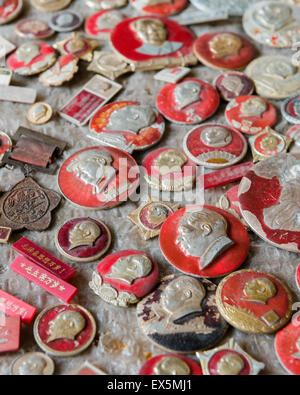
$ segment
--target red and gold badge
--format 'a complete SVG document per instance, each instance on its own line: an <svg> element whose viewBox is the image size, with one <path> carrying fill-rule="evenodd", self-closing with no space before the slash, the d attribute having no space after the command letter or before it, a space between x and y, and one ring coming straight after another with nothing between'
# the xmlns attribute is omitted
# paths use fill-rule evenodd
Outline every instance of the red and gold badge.
<svg viewBox="0 0 300 395"><path fill-rule="evenodd" d="M202 370L200 366L192 359L178 354L162 354L164 355L159 355L152 358L145 363L140 370L139 375L203 375Z"/></svg>

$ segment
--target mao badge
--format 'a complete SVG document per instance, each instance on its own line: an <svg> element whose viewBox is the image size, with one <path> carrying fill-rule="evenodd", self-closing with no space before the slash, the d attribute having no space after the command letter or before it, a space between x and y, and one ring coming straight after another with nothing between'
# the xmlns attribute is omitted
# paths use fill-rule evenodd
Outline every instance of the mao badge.
<svg viewBox="0 0 300 395"><path fill-rule="evenodd" d="M79 69L78 64L79 59L73 55L61 55L58 59L54 65L40 75L39 80L43 85L48 86L60 86L64 83L69 81L73 79L74 75L76 74Z"/></svg>
<svg viewBox="0 0 300 395"><path fill-rule="evenodd" d="M277 357L283 368L289 373L295 375L300 375L300 331L299 320L295 319L280 331L276 334L275 343L275 349Z"/></svg>
<svg viewBox="0 0 300 395"><path fill-rule="evenodd" d="M299 153L300 151L300 124L298 124L293 126L287 131L286 136L292 139L293 141L290 151L290 153Z"/></svg>
<svg viewBox="0 0 300 395"><path fill-rule="evenodd" d="M158 288L152 293L144 298L137 306L137 314L138 324L146 336L160 348L170 351L182 353L193 353L210 347L222 339L228 328L228 326L225 321L221 316L217 308L215 299L216 287L213 283L207 280L199 280L195 278L183 275L177 276L171 275L164 278Z"/></svg>
<svg viewBox="0 0 300 395"><path fill-rule="evenodd" d="M99 45L96 40L88 40L78 33L72 33L70 37L62 41L58 42L53 47L58 50L62 55L73 55L77 57L81 60L87 61L88 62L92 61L93 56L93 52Z"/></svg>
<svg viewBox="0 0 300 395"><path fill-rule="evenodd" d="M123 21L124 17L119 11L113 10L104 10L92 15L86 19L85 24L85 31L87 35L96 39L101 40L109 40L112 31L117 24Z"/></svg>
<svg viewBox="0 0 300 395"><path fill-rule="evenodd" d="M8 23L13 20L19 15L22 10L23 6L23 0L2 0L0 3L0 25L2 25Z"/></svg>
<svg viewBox="0 0 300 395"><path fill-rule="evenodd" d="M203 375L202 370L196 362L190 358L177 354L162 354L164 355L159 355L152 358L145 363L140 370L139 375Z"/></svg>
<svg viewBox="0 0 300 395"><path fill-rule="evenodd" d="M253 94L254 88L254 84L252 80L244 74L239 72L234 71L232 72L227 72L219 76L215 81L215 85L221 96L224 100L229 101L233 100L240 96L248 96Z"/></svg>
<svg viewBox="0 0 300 395"><path fill-rule="evenodd" d="M30 352L32 353L27 353L22 356L15 361L14 362L11 368L11 375L34 376L44 376L53 375L55 368L53 360L44 353L36 352Z"/></svg>
<svg viewBox="0 0 300 395"><path fill-rule="evenodd" d="M50 25L52 29L58 32L66 32L73 31L79 28L83 22L83 18L78 14L74 12L70 11L66 10L68 11L63 11L53 14L49 22Z"/></svg>
<svg viewBox="0 0 300 395"><path fill-rule="evenodd" d="M281 110L284 117L289 123L296 124L300 124L300 95L296 95L296 96L287 99L282 103Z"/></svg>
<svg viewBox="0 0 300 395"><path fill-rule="evenodd" d="M188 2L187 0L131 0L131 5L141 13L150 15L159 16L169 16L180 13L183 9L187 6Z"/></svg>
<svg viewBox="0 0 300 395"><path fill-rule="evenodd" d="M23 37L31 39L43 39L48 38L55 34L55 31L51 29L47 23L37 19L25 19L16 24L16 30L17 34Z"/></svg>
<svg viewBox="0 0 300 395"><path fill-rule="evenodd" d="M38 10L44 12L55 12L67 7L71 2L73 0L31 0L31 4Z"/></svg>
<svg viewBox="0 0 300 395"><path fill-rule="evenodd" d="M101 261L97 269L93 274L91 282L89 284L90 288L103 300L116 306L123 307L129 307L137 302L151 291L158 281L159 271L157 263L147 254L140 251L129 250L119 251L108 256Z"/></svg>

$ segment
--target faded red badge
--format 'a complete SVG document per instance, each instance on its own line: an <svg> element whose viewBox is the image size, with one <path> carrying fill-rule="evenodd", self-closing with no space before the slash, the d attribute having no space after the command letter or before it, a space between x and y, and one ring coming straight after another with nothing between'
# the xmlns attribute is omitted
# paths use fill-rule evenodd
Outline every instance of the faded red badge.
<svg viewBox="0 0 300 395"><path fill-rule="evenodd" d="M219 95L213 86L201 80L193 78L188 78L176 84L168 84L163 87L157 96L156 103L158 109L169 121L181 124L193 124L200 123L214 114L219 107L220 99Z"/></svg>
<svg viewBox="0 0 300 395"><path fill-rule="evenodd" d="M243 224L246 228L248 230L250 229L248 225L244 219L243 218L240 210L239 205L238 195L239 185L236 185L228 190L220 199L218 205L220 208L229 212L236 216Z"/></svg>
<svg viewBox="0 0 300 395"><path fill-rule="evenodd" d="M241 161L247 153L248 146L244 137L237 130L221 124L210 123L212 124L204 124L193 129L184 136L183 147L186 154L192 161L198 165L213 169L219 169L233 165Z"/></svg>
<svg viewBox="0 0 300 395"><path fill-rule="evenodd" d="M299 210L300 190L300 174L299 170L300 166L300 159L293 155L282 153L268 159L266 159L255 165L245 176L240 183L239 194L239 199L242 215L253 231L266 241L279 248L298 253L300 252Z"/></svg>
<svg viewBox="0 0 300 395"><path fill-rule="evenodd" d="M6 24L16 18L22 10L23 6L23 0L2 0L0 3L0 25Z"/></svg>
<svg viewBox="0 0 300 395"><path fill-rule="evenodd" d="M3 157L7 151L11 151L12 146L12 142L9 136L5 133L0 131L0 164L1 166L1 161Z"/></svg>
<svg viewBox="0 0 300 395"><path fill-rule="evenodd" d="M179 210L166 220L162 227L160 234L160 246L163 254L168 262L184 273L198 277L204 277L211 278L223 276L237 269L244 261L248 254L250 241L247 231L240 221L232 214L216 207L195 205L196 206L189 206Z"/></svg>
<svg viewBox="0 0 300 395"><path fill-rule="evenodd" d="M164 355L159 355L152 358L145 363L140 370L139 375L203 375L201 367L192 359L178 354L162 354Z"/></svg>
<svg viewBox="0 0 300 395"><path fill-rule="evenodd" d="M96 332L96 323L91 313L81 306L73 304L75 305L57 305L48 307L41 312L34 323L34 337L40 348L48 354L51 355L64 357L76 355L88 348L94 339Z"/></svg>
<svg viewBox="0 0 300 395"><path fill-rule="evenodd" d="M93 138L101 144L115 147L127 152L131 153L135 150L144 150L151 147L161 139L165 129L165 123L163 117L156 109L149 105L133 101L119 101L107 105L98 111L92 118L89 125L90 132L89 137Z"/></svg>
<svg viewBox="0 0 300 395"><path fill-rule="evenodd" d="M252 80L243 73L232 71L234 72L227 72L221 75L216 79L215 84L216 87L220 93L221 97L226 101L230 101L240 96L247 96L252 94L254 90L254 84Z"/></svg>
<svg viewBox="0 0 300 395"><path fill-rule="evenodd" d="M183 66L196 64L197 60L193 52L194 34L187 28L182 26L176 22L166 18L152 17L139 17L126 19L115 27L111 35L111 42L112 46L120 55L124 59L129 63L134 64L138 69L151 70L174 66Z"/></svg>
<svg viewBox="0 0 300 395"><path fill-rule="evenodd" d="M146 181L152 188L167 191L179 191L192 189L195 181L197 168L193 162L180 150L172 148L162 148L150 152L143 160L142 164L146 172L145 177Z"/></svg>
<svg viewBox="0 0 300 395"><path fill-rule="evenodd" d="M194 50L195 54L200 61L207 66L218 69L226 69L233 70L245 68L255 57L256 51L253 45L244 37L235 33L224 31L222 32L207 33L197 38L194 45Z"/></svg>
<svg viewBox="0 0 300 395"><path fill-rule="evenodd" d="M42 21L37 19L25 19L16 24L16 30L17 34L25 38L32 39L43 39L48 38L55 34L55 31L50 28L47 22Z"/></svg>
<svg viewBox="0 0 300 395"><path fill-rule="evenodd" d="M101 221L88 217L83 217L79 218L73 218L60 227L56 235L55 242L58 251L70 260L80 262L91 262L101 257L109 248L111 241L111 236L109 228Z"/></svg>
<svg viewBox="0 0 300 395"><path fill-rule="evenodd" d="M141 13L150 15L159 16L168 16L173 15L179 13L187 6L188 2L187 0L130 0L131 5L135 8Z"/></svg>
<svg viewBox="0 0 300 395"><path fill-rule="evenodd" d="M243 332L249 333L266 334L275 332L288 323L292 313L292 296L289 290L279 279L272 275L267 273L253 270L241 270L231 274L221 281L217 290L217 303L219 311L228 323Z"/></svg>
<svg viewBox="0 0 300 395"><path fill-rule="evenodd" d="M289 324L276 334L275 341L275 349L277 357L283 368L289 373L293 375L300 375L300 327L298 319L294 319Z"/></svg>
<svg viewBox="0 0 300 395"><path fill-rule="evenodd" d="M7 316L6 314L0 313L0 354L3 353L17 351L20 346L20 338L21 322L19 316Z"/></svg>
<svg viewBox="0 0 300 395"><path fill-rule="evenodd" d="M119 307L128 307L133 304L136 304L139 300L150 292L158 282L159 274L158 264L153 260L151 256L143 252L135 250L125 250L113 253L102 260L93 274L91 282L89 284L90 288L101 298L105 301Z"/></svg>
<svg viewBox="0 0 300 395"><path fill-rule="evenodd" d="M123 21L124 17L119 11L113 10L105 10L94 14L87 18L85 22L85 31L87 35L100 40L109 40L111 33L116 25L122 21Z"/></svg>
<svg viewBox="0 0 300 395"><path fill-rule="evenodd" d="M253 135L262 132L267 126L271 127L275 125L277 121L277 111L273 104L272 104L265 99L258 96L241 96L233 100L227 105L225 113L226 119L229 124L244 133Z"/></svg>
<svg viewBox="0 0 300 395"><path fill-rule="evenodd" d="M65 198L77 206L90 209L108 209L116 206L127 200L136 190L139 184L140 174L139 167L133 158L125 152L115 148L109 147L96 146L83 149L73 154L65 161L60 170L58 177L58 183L61 191Z"/></svg>

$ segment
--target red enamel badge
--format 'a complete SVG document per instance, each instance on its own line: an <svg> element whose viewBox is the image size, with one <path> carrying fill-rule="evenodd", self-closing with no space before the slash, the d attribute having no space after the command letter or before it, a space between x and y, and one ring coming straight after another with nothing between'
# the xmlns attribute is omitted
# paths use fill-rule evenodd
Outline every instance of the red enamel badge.
<svg viewBox="0 0 300 395"><path fill-rule="evenodd" d="M166 0L155 1L147 0L130 0L132 6L137 9L140 13L157 16L168 16L173 15L179 13L187 6L188 2L187 0L172 0L174 1Z"/></svg>
<svg viewBox="0 0 300 395"><path fill-rule="evenodd" d="M294 319L288 325L276 334L275 341L275 349L278 360L286 371L293 375L300 375L300 327L298 319Z"/></svg>
<svg viewBox="0 0 300 395"><path fill-rule="evenodd" d="M94 14L87 18L85 22L85 31L88 36L103 40L109 39L112 31L113 31L114 27L124 19L124 17L119 11L111 10L105 10Z"/></svg>
<svg viewBox="0 0 300 395"><path fill-rule="evenodd" d="M152 358L145 363L140 370L139 375L203 375L202 370L200 366L196 362L190 358L177 354L162 354L164 355L159 355Z"/></svg>
<svg viewBox="0 0 300 395"><path fill-rule="evenodd" d="M5 24L14 19L18 16L22 9L23 5L23 0L3 0L0 5L0 25Z"/></svg>
<svg viewBox="0 0 300 395"><path fill-rule="evenodd" d="M220 93L222 98L227 101L230 101L240 96L247 96L252 94L254 90L254 84L252 80L244 74L239 72L226 72L218 77L215 82L216 87Z"/></svg>

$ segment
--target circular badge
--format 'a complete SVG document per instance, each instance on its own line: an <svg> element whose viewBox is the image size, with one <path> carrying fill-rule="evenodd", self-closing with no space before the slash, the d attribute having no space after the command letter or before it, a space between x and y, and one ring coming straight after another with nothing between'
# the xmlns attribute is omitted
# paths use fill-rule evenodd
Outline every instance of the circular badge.
<svg viewBox="0 0 300 395"><path fill-rule="evenodd" d="M122 21L123 21L124 17L119 11L113 10L104 10L92 15L86 19L85 24L85 31L88 36L101 40L109 40L111 33L116 25Z"/></svg>
<svg viewBox="0 0 300 395"><path fill-rule="evenodd" d="M166 350L185 354L203 350L213 346L222 339L228 329L228 325L220 314L216 305L216 285L205 279L201 280L191 277L183 275L176 276L172 275L163 278L158 288L153 292L137 304L137 318L139 326L146 336L159 347Z"/></svg>
<svg viewBox="0 0 300 395"><path fill-rule="evenodd" d="M67 7L71 2L73 0L31 0L31 4L38 10L44 12L55 12Z"/></svg>
<svg viewBox="0 0 300 395"><path fill-rule="evenodd" d="M95 49L99 46L98 41L94 40L87 39L77 32L73 32L68 38L56 43L53 48L57 49L61 55L72 55L77 57L81 60L88 61L86 62L91 62L93 58L93 53Z"/></svg>
<svg viewBox="0 0 300 395"><path fill-rule="evenodd" d="M52 29L58 32L66 32L73 31L79 28L83 22L83 18L79 14L72 11L66 10L68 11L64 11L58 12L51 16L49 23Z"/></svg>
<svg viewBox="0 0 300 395"><path fill-rule="evenodd" d="M237 269L244 261L248 254L250 241L247 231L240 221L232 214L216 207L195 205L186 207L177 211L164 222L160 234L160 247L163 254L168 262L182 272L198 277L214 278L223 276Z"/></svg>
<svg viewBox="0 0 300 395"><path fill-rule="evenodd" d="M231 16L242 16L248 7L252 4L262 0L227 0L224 3L224 0L191 0L191 3L202 12L211 12L217 10L219 11L222 10Z"/></svg>
<svg viewBox="0 0 300 395"><path fill-rule="evenodd" d="M42 21L35 19L27 19L20 21L16 26L16 30L17 34L23 37L31 39L43 39L48 38L54 35L55 31L50 28L47 22Z"/></svg>
<svg viewBox="0 0 300 395"><path fill-rule="evenodd" d="M205 125L198 126L186 134L183 143L183 147L186 154L192 161L198 165L213 169L219 169L234 165L242 160L247 152L248 146L244 137L237 130L221 124L203 124Z"/></svg>
<svg viewBox="0 0 300 395"><path fill-rule="evenodd" d="M142 70L149 70L160 69L164 67L193 65L198 62L193 52L194 35L189 29L172 20L166 18L152 17L149 16L145 17L139 17L126 19L115 27L111 35L111 43L114 50L127 62Z"/></svg>
<svg viewBox="0 0 300 395"><path fill-rule="evenodd" d="M134 250L117 251L102 260L93 275L92 280L89 284L90 288L103 300L116 306L123 307L129 307L133 304L135 304L143 297L153 290L158 281L159 275L159 271L157 263L147 254L143 252Z"/></svg>
<svg viewBox="0 0 300 395"><path fill-rule="evenodd" d="M229 70L242 69L248 65L255 57L256 51L253 45L244 37L238 34L230 32L216 32L204 34L196 39L194 46L194 50L195 54L199 60L201 62L207 66L212 68Z"/></svg>
<svg viewBox="0 0 300 395"><path fill-rule="evenodd" d="M222 280L218 287L216 299L219 311L229 324L243 332L249 333L266 334L274 333L288 323L292 313L292 296L289 290L279 279L272 275L264 272L251 270L241 270L231 274Z"/></svg>
<svg viewBox="0 0 300 395"><path fill-rule="evenodd" d="M123 151L110 147L95 146L83 149L75 153L66 160L59 171L58 180L59 187L65 198L77 206L88 209L108 209L116 206L129 199L131 195L135 192L139 184L140 174L138 166L134 159L130 155Z"/></svg>
<svg viewBox="0 0 300 395"><path fill-rule="evenodd" d="M189 160L185 153L177 149L171 148L162 148L150 152L144 159L142 164L145 170L145 178L147 182L152 188L164 191L179 191L192 189L195 181L197 168L191 160Z"/></svg>
<svg viewBox="0 0 300 395"><path fill-rule="evenodd" d="M280 363L285 370L289 373L293 375L300 375L300 327L298 318L294 320L276 334L275 341L275 349L277 357Z"/></svg>
<svg viewBox="0 0 300 395"><path fill-rule="evenodd" d="M180 13L183 9L187 6L188 2L187 0L176 0L172 1L168 0L130 0L131 5L141 13L157 16L168 16Z"/></svg>
<svg viewBox="0 0 300 395"><path fill-rule="evenodd" d="M72 55L63 55L59 57L54 65L40 75L39 80L43 85L48 86L61 86L65 82L72 80L75 75L79 69L78 64L79 60L76 56Z"/></svg>
<svg viewBox="0 0 300 395"><path fill-rule="evenodd" d="M113 146L127 152L131 153L135 150L144 150L149 148L160 141L165 129L165 123L163 118L156 109L149 105L131 101L119 101L107 105L100 109L92 118L89 125L91 134L90 136L104 145Z"/></svg>
<svg viewBox="0 0 300 395"><path fill-rule="evenodd" d="M292 139L293 141L293 143L290 150L290 153L299 153L300 151L300 125L294 125L287 131L286 136Z"/></svg>
<svg viewBox="0 0 300 395"><path fill-rule="evenodd" d="M88 217L84 217L80 218L73 218L60 227L56 234L55 241L55 245L59 252L72 261L81 262L89 262L94 261L103 256L110 246L111 242L111 234L109 228L101 221Z"/></svg>
<svg viewBox="0 0 300 395"><path fill-rule="evenodd" d="M162 354L164 355L159 355L152 358L145 363L140 370L139 375L203 375L202 370L198 364L192 359L181 355L175 354Z"/></svg>
<svg viewBox="0 0 300 395"><path fill-rule="evenodd" d="M164 116L167 120L180 124L197 124L212 116L218 108L220 103L220 98L215 88L211 85L201 80L192 78L187 78L176 84L168 84L163 87L159 93L156 100L156 105L158 109Z"/></svg>
<svg viewBox="0 0 300 395"><path fill-rule="evenodd" d="M281 107L282 113L284 117L289 123L296 124L300 124L300 95L296 95L296 96L287 99L283 102Z"/></svg>
<svg viewBox="0 0 300 395"><path fill-rule="evenodd" d="M263 97L278 100L286 98L297 94L300 88L300 68L293 64L291 57L283 56L264 56L256 59L249 64L245 72L254 82L257 94Z"/></svg>
<svg viewBox="0 0 300 395"><path fill-rule="evenodd" d="M9 136L5 133L0 131L0 166L2 165L1 161L6 152L11 151L12 146L12 142Z"/></svg>
<svg viewBox="0 0 300 395"><path fill-rule="evenodd" d="M123 7L127 5L128 0L86 0L86 3L89 7L100 10L105 9L112 9L119 8Z"/></svg>
<svg viewBox="0 0 300 395"><path fill-rule="evenodd" d="M251 169L241 181L239 189L239 199L242 215L253 231L266 241L279 248L298 253L300 252L299 210L300 188L300 160L291 154L281 153L258 163Z"/></svg>
<svg viewBox="0 0 300 395"><path fill-rule="evenodd" d="M23 6L23 0L2 0L0 3L0 25L2 25L8 23L13 20L19 15L22 10Z"/></svg>
<svg viewBox="0 0 300 395"><path fill-rule="evenodd" d="M46 103L42 102L37 102L39 103L36 103L30 107L27 113L27 119L32 123L37 125L41 125L46 123L49 122L53 114L53 111L50 105Z"/></svg>
<svg viewBox="0 0 300 395"><path fill-rule="evenodd" d="M53 375L55 367L53 360L44 353L36 352L30 352L32 353L27 353L17 359L13 364L11 368L11 375L34 376L49 375Z"/></svg>
<svg viewBox="0 0 300 395"><path fill-rule="evenodd" d="M18 74L27 76L32 75L38 74L52 66L56 60L56 54L54 48L42 42L29 42L22 45L11 55L7 59L7 65L10 69Z"/></svg>
<svg viewBox="0 0 300 395"><path fill-rule="evenodd" d="M69 305L64 305L60 305L50 306L43 310L36 319L34 325L34 337L36 342L43 351L50 355L64 357L73 356L78 354L88 348L94 339L96 332L96 323L91 313L81 306L73 304Z"/></svg>
<svg viewBox="0 0 300 395"><path fill-rule="evenodd" d="M225 112L225 116L228 123L235 128L244 133L253 135L262 132L267 126L271 127L277 123L277 111L273 104L258 96L241 96L231 101L227 106Z"/></svg>
<svg viewBox="0 0 300 395"><path fill-rule="evenodd" d="M252 95L254 88L254 84L252 80L244 74L239 72L226 72L218 77L215 82L215 85L222 98L226 101L230 101L237 98L237 97L244 96Z"/></svg>
<svg viewBox="0 0 300 395"><path fill-rule="evenodd" d="M300 41L300 11L299 7L276 1L263 1L249 7L244 14L243 19L243 27L246 33L253 39L262 44L277 48L281 48L292 47L293 44Z"/></svg>

